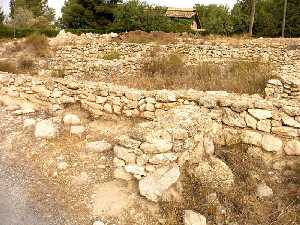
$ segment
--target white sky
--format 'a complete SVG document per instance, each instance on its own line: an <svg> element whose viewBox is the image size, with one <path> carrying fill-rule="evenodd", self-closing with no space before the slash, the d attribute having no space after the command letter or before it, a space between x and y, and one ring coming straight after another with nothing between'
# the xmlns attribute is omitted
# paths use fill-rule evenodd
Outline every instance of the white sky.
<svg viewBox="0 0 300 225"><path fill-rule="evenodd" d="M172 7L190 8L194 6L194 5L198 3L203 4L221 4L228 5L231 9L236 1L237 0L146 0L146 2L153 4ZM64 0L48 0L48 3L50 7L55 8L58 17L61 13L60 10L64 3ZM4 8L4 12L8 13L9 7L9 1L11 0L0 0L0 7Z"/></svg>

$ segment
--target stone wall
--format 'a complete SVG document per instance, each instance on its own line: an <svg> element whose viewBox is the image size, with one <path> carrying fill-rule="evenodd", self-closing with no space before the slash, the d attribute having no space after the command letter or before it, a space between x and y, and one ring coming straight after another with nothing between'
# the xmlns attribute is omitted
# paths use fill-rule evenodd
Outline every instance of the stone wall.
<svg viewBox="0 0 300 225"><path fill-rule="evenodd" d="M46 63L41 63L40 74L49 76L58 73L64 73L64 75L79 79L96 80L102 80L109 76L132 76L140 71L140 67L143 61L150 57L152 51L157 51L158 44L149 44L129 43L123 42L119 43L110 38L94 35L90 36L76 37L76 42L69 43L58 47L56 55ZM273 78L266 86L266 95L270 97L280 97L300 100L300 94L300 54L298 49L291 49L286 45L265 45L254 43L250 43L239 46L220 44L222 45L176 43L178 44L159 45L160 54L168 54L175 52L183 56L185 63L189 65L197 64L200 61L206 61L223 64L229 61L252 60L258 60L276 65L274 76L277 78L275 83ZM120 59L106 60L102 56L114 50L120 54Z"/></svg>
<svg viewBox="0 0 300 225"><path fill-rule="evenodd" d="M107 114L136 118L143 118L146 122L140 123L126 135L118 138L118 143L114 148L115 156L114 161L115 169L114 173L115 177L129 180L135 177L141 180L154 172L170 166L175 170L187 161L200 160L204 157L214 154L215 145L223 146L242 143L250 145L254 154L268 154L266 160L277 168L283 166L289 161L288 157L300 155L300 103L293 100L275 99L277 98L265 99L257 95L240 95L223 92L205 92L190 90L169 91L167 90L147 91L133 89L100 82L82 82L63 79L47 79L3 73L0 76L0 95L5 95L16 98L24 99L55 111L63 109L66 104L78 104L95 116L101 116ZM27 110L22 111L18 110L18 114L32 112Z"/></svg>

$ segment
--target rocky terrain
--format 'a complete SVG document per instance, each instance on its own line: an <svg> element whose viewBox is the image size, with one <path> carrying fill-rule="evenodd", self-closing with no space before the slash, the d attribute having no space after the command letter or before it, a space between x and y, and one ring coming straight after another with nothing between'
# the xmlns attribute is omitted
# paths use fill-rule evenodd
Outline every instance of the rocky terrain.
<svg viewBox="0 0 300 225"><path fill-rule="evenodd" d="M274 77L266 82L265 95L228 93L224 91L178 90L141 90L106 82L102 77L118 76L123 77L134 76L145 54L154 44L118 43L116 34L100 36L88 34L79 36L63 33L51 41L51 45L56 46L56 55L39 62L39 75L33 76L1 72L0 77L0 133L1 149L0 178L8 184L0 187L0 197L9 191L9 187L16 183L10 196L4 198L9 207L0 208L0 217L5 225L24 224L82 224L105 225L162 224L166 225L245 224L298 224L299 200L300 111L299 90L299 48L291 48L289 44L276 40L271 44L258 39L243 43L241 47L226 44L214 45L208 42L200 45L192 45L187 42L158 46L166 52L176 49L185 53L184 62L211 61L257 58L275 64ZM105 53L117 48L121 55L119 59L105 60L101 59ZM64 76L52 76L64 66ZM85 80L86 76L97 78ZM13 217L11 211L17 211ZM24 215L29 215L23 220Z"/></svg>

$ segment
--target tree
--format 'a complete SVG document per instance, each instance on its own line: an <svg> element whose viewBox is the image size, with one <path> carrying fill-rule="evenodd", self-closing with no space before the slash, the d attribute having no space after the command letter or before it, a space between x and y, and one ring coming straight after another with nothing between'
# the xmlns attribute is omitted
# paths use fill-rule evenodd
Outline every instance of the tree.
<svg viewBox="0 0 300 225"><path fill-rule="evenodd" d="M5 18L4 12L3 11L1 7L0 8L0 25L3 25Z"/></svg>
<svg viewBox="0 0 300 225"><path fill-rule="evenodd" d="M233 31L233 26L229 10L227 7L220 5L210 4L212 5L201 5L197 4L196 7L197 12L198 10L198 15L200 15L200 19L202 24L202 27L208 31L208 33L230 35Z"/></svg>
<svg viewBox="0 0 300 225"><path fill-rule="evenodd" d="M165 31L169 32L171 31L175 31L177 25L171 19L166 16L166 8L157 6L153 6L148 4L144 2L141 2L137 0L131 0L121 6L119 6L117 11L115 15L116 19L115 18L114 26L124 31L141 30L149 32L150 31Z"/></svg>
<svg viewBox="0 0 300 225"><path fill-rule="evenodd" d="M256 0L252 0L251 11L250 21L249 28L249 35L252 36L253 34L253 28L255 16Z"/></svg>
<svg viewBox="0 0 300 225"><path fill-rule="evenodd" d="M50 24L54 21L55 17L55 10L49 7L47 3L48 3L48 0L11 0L10 3L10 16L12 19L15 26L20 27L31 27L44 28L50 26ZM26 16L23 19L26 21L22 21L22 17L22 16Z"/></svg>
<svg viewBox="0 0 300 225"><path fill-rule="evenodd" d="M285 0L284 3L283 17L282 28L282 32L281 36L284 37L285 30L286 18L287 4L287 0Z"/></svg>
<svg viewBox="0 0 300 225"><path fill-rule="evenodd" d="M108 1L104 0L67 0L65 4L62 9L62 21L65 28L96 28L105 27L113 23L114 19L114 15L116 7L116 3L120 2L120 0L112 0Z"/></svg>

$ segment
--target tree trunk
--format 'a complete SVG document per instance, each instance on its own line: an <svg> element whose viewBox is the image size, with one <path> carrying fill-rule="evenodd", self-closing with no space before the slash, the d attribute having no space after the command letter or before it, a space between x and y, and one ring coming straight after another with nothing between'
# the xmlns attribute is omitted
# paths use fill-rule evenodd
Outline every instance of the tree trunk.
<svg viewBox="0 0 300 225"><path fill-rule="evenodd" d="M249 35L252 36L253 34L253 27L255 15L256 1L257 0L252 0L251 15L249 29Z"/></svg>
<svg viewBox="0 0 300 225"><path fill-rule="evenodd" d="M283 21L282 24L282 35L281 35L284 39L285 34L285 30L286 18L287 4L287 0L285 0L284 5Z"/></svg>

